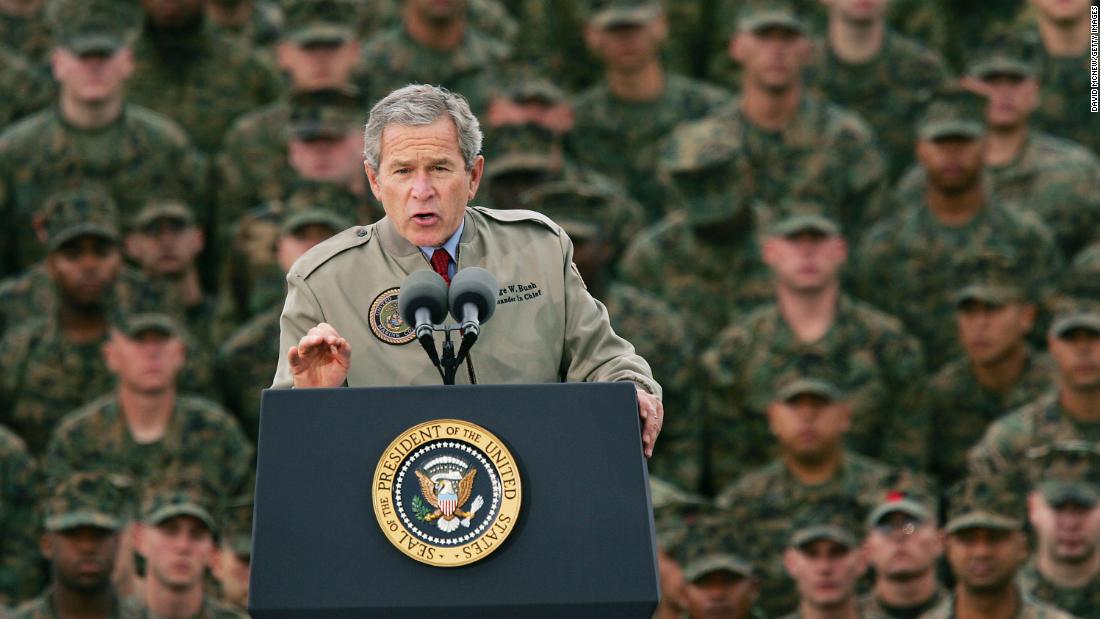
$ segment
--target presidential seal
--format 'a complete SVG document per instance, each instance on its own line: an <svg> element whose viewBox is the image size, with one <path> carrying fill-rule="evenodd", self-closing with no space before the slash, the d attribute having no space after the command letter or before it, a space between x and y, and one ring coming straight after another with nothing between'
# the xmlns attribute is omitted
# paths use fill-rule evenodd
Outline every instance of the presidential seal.
<svg viewBox="0 0 1100 619"><path fill-rule="evenodd" d="M395 287L386 290L379 294L371 304L369 312L369 323L371 331L378 339L389 344L400 345L413 341L415 337L415 330L403 320L398 310L398 295L400 288Z"/></svg>
<svg viewBox="0 0 1100 619"><path fill-rule="evenodd" d="M373 476L372 499L377 521L387 539L400 551L415 560L438 567L455 567L479 561L499 548L515 526L521 503L521 481L515 460L500 439L481 427L464 421L446 419L426 422L401 433L385 450Z"/></svg>

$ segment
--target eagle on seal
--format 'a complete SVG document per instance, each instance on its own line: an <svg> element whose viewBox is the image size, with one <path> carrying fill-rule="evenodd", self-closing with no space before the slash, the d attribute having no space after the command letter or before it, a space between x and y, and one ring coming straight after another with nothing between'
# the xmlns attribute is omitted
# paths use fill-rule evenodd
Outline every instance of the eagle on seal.
<svg viewBox="0 0 1100 619"><path fill-rule="evenodd" d="M474 478L477 470L472 468L456 483L453 479L441 479L434 481L419 469L415 471L419 481L421 490L423 495L430 505L436 508L434 512L425 517L425 522L432 522L441 518L445 521L451 521L457 518L467 519L472 517L473 513L466 512L461 509L469 499L472 492Z"/></svg>

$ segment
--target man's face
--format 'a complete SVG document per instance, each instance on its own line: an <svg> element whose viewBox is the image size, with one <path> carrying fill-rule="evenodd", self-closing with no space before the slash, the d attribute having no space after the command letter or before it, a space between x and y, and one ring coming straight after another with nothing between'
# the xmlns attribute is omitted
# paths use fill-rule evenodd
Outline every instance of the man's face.
<svg viewBox="0 0 1100 619"><path fill-rule="evenodd" d="M476 194L484 166L484 159L478 156L473 166L467 170L460 150L456 128L450 117L443 117L429 125L417 126L392 125L383 130L379 168L376 172L367 165L367 173L373 194L382 203L387 216L402 236L415 246L441 246L459 228L467 202Z"/></svg>
<svg viewBox="0 0 1100 619"><path fill-rule="evenodd" d="M1074 22L1085 19L1090 9L1091 0L1031 0L1032 5L1037 9L1040 18L1056 22Z"/></svg>
<svg viewBox="0 0 1100 619"><path fill-rule="evenodd" d="M934 568L935 561L943 554L943 541L939 531L930 523L921 521L907 514L900 512L894 512L885 516L869 533L865 544L869 561L877 577L897 581L907 580L924 575Z"/></svg>
<svg viewBox="0 0 1100 619"><path fill-rule="evenodd" d="M1050 505L1040 492L1033 492L1028 499L1030 521L1035 529L1038 540L1036 549L1040 554L1057 563L1079 565L1084 564L1093 558L1100 549L1100 504L1089 506L1071 502L1055 507Z"/></svg>
<svg viewBox="0 0 1100 619"><path fill-rule="evenodd" d="M829 10L831 15L835 15L846 21L858 24L871 24L883 20L886 12L887 0L820 0Z"/></svg>
<svg viewBox="0 0 1100 619"><path fill-rule="evenodd" d="M1035 307L1029 304L1011 303L996 305L974 300L967 300L956 309L956 323L958 327L960 341L970 361L980 366L992 365L1004 359L1025 345L1025 339L1034 324L1035 316Z"/></svg>
<svg viewBox="0 0 1100 619"><path fill-rule="evenodd" d="M636 72L649 66L658 59L662 44L667 36L667 26L663 17L654 19L642 24L621 25L604 29L590 27L586 28L586 40L589 47L610 69L617 72L630 73Z"/></svg>
<svg viewBox="0 0 1100 619"><path fill-rule="evenodd" d="M749 612L756 600L759 589L759 582L755 579L749 578L724 570L718 570L703 575L694 581L685 583L684 594L688 615L692 619L743 619L749 616Z"/></svg>
<svg viewBox="0 0 1100 619"><path fill-rule="evenodd" d="M141 0L141 6L153 24L162 28L173 28L190 24L202 14L205 8L206 0Z"/></svg>
<svg viewBox="0 0 1100 619"><path fill-rule="evenodd" d="M994 75L982 80L984 88L982 92L988 97L989 102L986 109L986 122L992 129L1010 129L1020 127L1026 124L1031 114L1039 107L1039 86L1037 80L1019 75Z"/></svg>
<svg viewBox="0 0 1100 619"><path fill-rule="evenodd" d="M202 231L196 226L177 219L169 218L159 218L144 227L131 233L126 240L128 254L146 272L156 277L177 278L184 275L202 250L204 245L204 237Z"/></svg>
<svg viewBox="0 0 1100 619"><path fill-rule="evenodd" d="M134 68L132 52L128 49L120 49L112 54L95 54L79 56L64 48L56 48L51 55L51 60L53 75L60 84L65 95L78 102L88 105L100 104L117 98L122 91L123 85L133 72Z"/></svg>
<svg viewBox="0 0 1100 619"><path fill-rule="evenodd" d="M763 249L764 262L772 269L779 285L798 292L816 292L837 281L840 267L845 262L847 255L847 245L843 238L838 236L827 236L817 231L805 231L792 236L772 236L765 241Z"/></svg>
<svg viewBox="0 0 1100 619"><path fill-rule="evenodd" d="M248 557L240 557L228 547L223 547L215 551L214 565L212 571L215 578L220 583L224 599L238 608L243 609L247 607L248 600L250 569L250 562Z"/></svg>
<svg viewBox="0 0 1100 619"><path fill-rule="evenodd" d="M1100 333L1087 329L1082 328L1069 331L1062 337L1048 337L1048 350L1058 366L1061 383L1067 388L1083 391L1093 391L1100 390Z"/></svg>
<svg viewBox="0 0 1100 619"><path fill-rule="evenodd" d="M826 609L838 608L849 602L856 594L856 583L866 568L866 559L861 549L850 549L832 540L820 539L808 543L797 549L788 549L784 554L784 563L787 570L796 583L801 599L815 608Z"/></svg>
<svg viewBox="0 0 1100 619"><path fill-rule="evenodd" d="M117 330L113 330L110 339L104 346L104 358L109 368L117 375L119 384L142 393L160 393L174 386L176 378L183 366L186 357L185 346L180 338L152 330L137 333L133 338Z"/></svg>
<svg viewBox="0 0 1100 619"><path fill-rule="evenodd" d="M48 532L43 535L41 546L43 554L51 563L55 580L67 589L88 594L101 592L110 586L110 578L114 565L119 542L119 535L115 532L98 527L88 526L81 526L56 532Z"/></svg>
<svg viewBox="0 0 1100 619"><path fill-rule="evenodd" d="M342 43L333 43L299 45L291 42L280 43L277 48L277 59L279 66L289 74L293 89L303 91L312 91L343 87L351 81L351 75L359 61L359 44L353 41Z"/></svg>
<svg viewBox="0 0 1100 619"><path fill-rule="evenodd" d="M156 525L142 524L136 530L136 548L146 559L148 574L166 588L176 591L187 591L202 585L205 568L209 565L215 549L212 533L200 520L191 516L182 515L170 518Z"/></svg>
<svg viewBox="0 0 1100 619"><path fill-rule="evenodd" d="M291 165L299 175L308 180L327 182L349 182L355 175L360 174L361 149L362 139L356 132L350 132L342 138L292 139L289 144L289 160Z"/></svg>
<svg viewBox="0 0 1100 619"><path fill-rule="evenodd" d="M406 4L419 18L432 23L445 24L461 18L465 15L467 4L466 0L406 0Z"/></svg>
<svg viewBox="0 0 1100 619"><path fill-rule="evenodd" d="M801 83L801 72L810 55L811 47L807 38L797 31L778 27L772 27L753 32L744 32L736 34L731 41L731 56L742 65L744 83L753 85L770 92L784 92Z"/></svg>
<svg viewBox="0 0 1100 619"><path fill-rule="evenodd" d="M917 155L919 161L925 170L930 184L940 192L951 195L964 193L974 188L979 182L984 161L985 145L984 139L974 139L962 137L949 137L935 140L918 140Z"/></svg>
<svg viewBox="0 0 1100 619"><path fill-rule="evenodd" d="M1026 559L1028 552L1026 538L1022 532L975 527L960 530L947 536L947 559L960 585L975 593L990 593L1003 591L1013 583L1017 570Z"/></svg>
<svg viewBox="0 0 1100 619"><path fill-rule="evenodd" d="M71 239L49 254L46 262L48 275L54 283L64 303L76 308L90 310L98 308L104 296L114 284L117 279L122 263L117 243L105 238L87 235Z"/></svg>
<svg viewBox="0 0 1100 619"><path fill-rule="evenodd" d="M330 237L337 232L326 225L315 223L299 227L290 233L282 235L279 240L277 248L277 260L284 272L288 272L295 261L316 245Z"/></svg>
<svg viewBox="0 0 1100 619"><path fill-rule="evenodd" d="M850 425L851 409L845 404L829 401L816 395L802 394L789 401L777 401L770 404L768 408L769 426L785 452L800 460L813 461L826 457L840 447L843 437Z"/></svg>
<svg viewBox="0 0 1100 619"><path fill-rule="evenodd" d="M678 561L667 553L664 549L659 549L657 555L658 572L661 595L661 605L675 609L677 613L682 612L684 605L683 592L684 580L682 567Z"/></svg>

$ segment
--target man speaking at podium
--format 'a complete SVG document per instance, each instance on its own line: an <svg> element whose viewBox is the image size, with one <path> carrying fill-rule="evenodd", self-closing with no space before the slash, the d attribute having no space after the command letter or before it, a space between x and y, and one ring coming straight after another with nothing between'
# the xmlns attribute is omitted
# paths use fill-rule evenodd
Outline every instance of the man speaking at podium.
<svg viewBox="0 0 1100 619"><path fill-rule="evenodd" d="M650 456L664 420L659 388L646 361L611 329L605 308L589 294L572 260L572 242L557 224L539 213L517 210L500 211L466 205L476 193L486 164L481 152L482 132L465 99L444 89L425 85L410 85L393 92L373 107L365 131L365 168L373 195L383 204L386 216L371 226L350 228L309 250L288 272L288 294L281 319L280 358L273 388L392 386L438 384L441 376L417 342L413 327L400 319L396 295L406 275L431 267L448 282L462 267L482 267L494 275L501 286L492 322L482 330L478 342L459 367L456 383L527 383L597 381L631 381L637 386L644 452Z"/></svg>

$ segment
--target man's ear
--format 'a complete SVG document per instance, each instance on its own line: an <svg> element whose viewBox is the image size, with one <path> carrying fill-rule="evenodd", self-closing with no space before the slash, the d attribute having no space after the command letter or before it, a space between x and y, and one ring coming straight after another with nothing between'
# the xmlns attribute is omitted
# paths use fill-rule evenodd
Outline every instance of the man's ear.
<svg viewBox="0 0 1100 619"><path fill-rule="evenodd" d="M381 195L381 190L378 177L378 172L371 167L368 163L364 161L364 168L372 194L374 195L375 199L381 202L382 198Z"/></svg>

